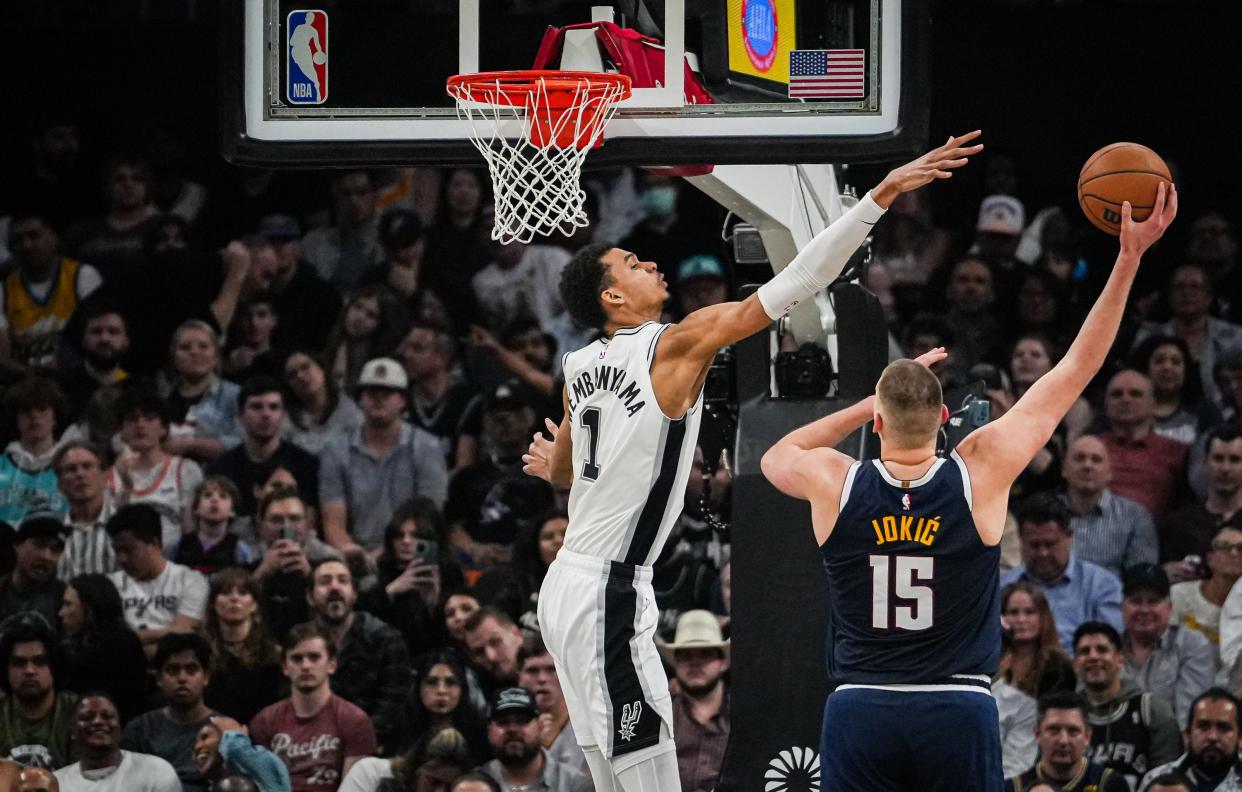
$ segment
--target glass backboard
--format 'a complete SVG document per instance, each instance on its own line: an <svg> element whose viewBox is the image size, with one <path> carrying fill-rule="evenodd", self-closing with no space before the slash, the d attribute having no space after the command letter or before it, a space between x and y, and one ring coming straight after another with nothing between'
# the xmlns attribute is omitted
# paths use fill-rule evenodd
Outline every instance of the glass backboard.
<svg viewBox="0 0 1242 792"><path fill-rule="evenodd" d="M640 35L628 34L620 57L593 29L566 33L548 67L623 70L642 59L651 79L641 80L606 130L606 144L591 154L586 163L647 165L866 161L891 159L921 149L927 121L928 12L924 0L615 0L366 0L229 0L223 15L225 155L234 162L270 165L352 165L473 164L479 160L444 85L451 74L532 68L548 31L607 19Z"/></svg>

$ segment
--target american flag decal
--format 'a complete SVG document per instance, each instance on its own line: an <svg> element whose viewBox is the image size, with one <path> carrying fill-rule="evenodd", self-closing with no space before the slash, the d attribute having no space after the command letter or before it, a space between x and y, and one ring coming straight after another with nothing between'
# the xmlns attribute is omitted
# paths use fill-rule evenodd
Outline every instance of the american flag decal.
<svg viewBox="0 0 1242 792"><path fill-rule="evenodd" d="M864 99L864 81L865 51L861 49L835 49L831 50L792 50L790 56L789 98L847 99Z"/></svg>

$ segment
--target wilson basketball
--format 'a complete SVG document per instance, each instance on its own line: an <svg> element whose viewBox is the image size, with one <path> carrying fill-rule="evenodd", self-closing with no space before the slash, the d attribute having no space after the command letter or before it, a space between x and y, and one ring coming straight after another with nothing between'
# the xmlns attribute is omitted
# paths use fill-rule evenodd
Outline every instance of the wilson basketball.
<svg viewBox="0 0 1242 792"><path fill-rule="evenodd" d="M1077 189L1079 204L1091 223L1101 230L1115 236L1119 236L1123 201L1131 202L1133 220L1142 222L1151 214L1160 182L1172 182L1171 173L1162 158L1149 148L1136 143L1118 142L1100 149L1089 158L1080 172Z"/></svg>

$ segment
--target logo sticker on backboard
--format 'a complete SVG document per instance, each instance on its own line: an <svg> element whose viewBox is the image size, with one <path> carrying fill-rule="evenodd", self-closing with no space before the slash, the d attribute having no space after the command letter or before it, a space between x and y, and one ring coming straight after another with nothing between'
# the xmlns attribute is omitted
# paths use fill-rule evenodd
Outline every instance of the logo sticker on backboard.
<svg viewBox="0 0 1242 792"><path fill-rule="evenodd" d="M747 56L755 68L762 72L767 72L773 64L777 53L778 31L778 20L774 0L742 0L742 32Z"/></svg>
<svg viewBox="0 0 1242 792"><path fill-rule="evenodd" d="M292 105L316 105L325 103L328 95L328 17L326 12L321 10L293 10L286 17L286 99Z"/></svg>

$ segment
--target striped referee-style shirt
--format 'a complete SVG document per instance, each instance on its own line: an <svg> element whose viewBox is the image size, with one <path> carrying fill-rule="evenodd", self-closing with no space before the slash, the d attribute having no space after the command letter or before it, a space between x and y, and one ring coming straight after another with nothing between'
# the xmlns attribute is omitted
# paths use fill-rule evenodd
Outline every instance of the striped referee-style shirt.
<svg viewBox="0 0 1242 792"><path fill-rule="evenodd" d="M115 571L117 567L115 557L105 525L115 510L111 497L105 492L103 508L93 521L76 523L67 515L65 521L72 531L66 540L64 550L58 562L57 577L66 583L80 574L105 574Z"/></svg>
<svg viewBox="0 0 1242 792"><path fill-rule="evenodd" d="M1104 489L1095 508L1082 513L1075 512L1067 494L1061 496L1071 509L1072 549L1075 556L1103 567L1120 577L1124 568L1139 563L1158 563L1158 541L1153 518L1144 506L1135 501Z"/></svg>

